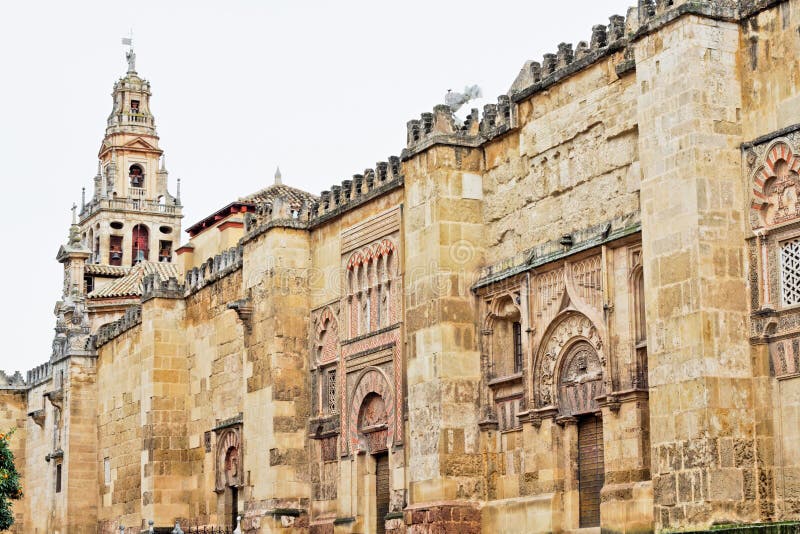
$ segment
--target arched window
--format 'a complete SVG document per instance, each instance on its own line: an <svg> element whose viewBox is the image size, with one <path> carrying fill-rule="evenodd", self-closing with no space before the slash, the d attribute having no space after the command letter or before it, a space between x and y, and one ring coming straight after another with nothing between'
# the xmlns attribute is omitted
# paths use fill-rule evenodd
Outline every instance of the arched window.
<svg viewBox="0 0 800 534"><path fill-rule="evenodd" d="M147 227L142 224L134 226L132 233L132 261L134 265L142 261L149 261L149 232Z"/></svg>
<svg viewBox="0 0 800 534"><path fill-rule="evenodd" d="M134 164L130 166L129 170L130 186L133 188L144 188L144 172L142 167L138 164Z"/></svg>

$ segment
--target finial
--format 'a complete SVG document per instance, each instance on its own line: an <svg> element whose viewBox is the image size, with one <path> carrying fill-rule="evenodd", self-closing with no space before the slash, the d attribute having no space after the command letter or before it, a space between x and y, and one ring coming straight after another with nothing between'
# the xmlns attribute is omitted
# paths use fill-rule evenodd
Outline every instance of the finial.
<svg viewBox="0 0 800 534"><path fill-rule="evenodd" d="M184 534L184 533L181 528L178 521L177 522L176 520L174 529L173 529L171 534Z"/></svg>
<svg viewBox="0 0 800 534"><path fill-rule="evenodd" d="M82 187L82 193L81 198L82 202L81 206L81 210L82 212L85 207L86 203L85 202L85 196L86 188L84 187Z"/></svg>
<svg viewBox="0 0 800 534"><path fill-rule="evenodd" d="M72 225L76 225L77 223L76 216L76 212L77 206L74 202L71 209L72 213Z"/></svg>
<svg viewBox="0 0 800 534"><path fill-rule="evenodd" d="M154 534L154 522L152 519L148 521L149 531L148 529L149 534Z"/></svg>
<svg viewBox="0 0 800 534"><path fill-rule="evenodd" d="M97 171L96 176L101 176L101 161L102 160L98 159L97 164Z"/></svg>
<svg viewBox="0 0 800 534"><path fill-rule="evenodd" d="M234 530L232 534L242 534L242 532L240 527L241 517L240 515L237 515L236 521L237 521L235 530Z"/></svg>
<svg viewBox="0 0 800 534"><path fill-rule="evenodd" d="M165 160L166 159L165 154L162 154L161 159L161 163L160 170L162 171L166 171Z"/></svg>
<svg viewBox="0 0 800 534"><path fill-rule="evenodd" d="M178 177L177 181L176 200L178 204L180 204L181 190L181 179L179 178Z"/></svg>
<svg viewBox="0 0 800 534"><path fill-rule="evenodd" d="M125 530L125 527L122 525L119 526L119 531L124 534Z"/></svg>
<svg viewBox="0 0 800 534"><path fill-rule="evenodd" d="M128 63L128 73L136 73L135 64L136 57L135 53L133 49L133 33L131 28L130 35L128 38L122 38L122 44L130 47L126 53L126 59Z"/></svg>
<svg viewBox="0 0 800 534"><path fill-rule="evenodd" d="M282 183L282 178L279 166L276 169L275 175L275 179L274 184L277 185L281 185Z"/></svg>

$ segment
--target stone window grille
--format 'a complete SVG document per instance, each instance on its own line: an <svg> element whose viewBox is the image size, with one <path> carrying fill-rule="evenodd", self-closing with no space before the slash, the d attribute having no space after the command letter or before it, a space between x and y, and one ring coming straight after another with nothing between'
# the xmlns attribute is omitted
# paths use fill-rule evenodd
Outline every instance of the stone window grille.
<svg viewBox="0 0 800 534"><path fill-rule="evenodd" d="M782 305L789 306L800 304L800 237L781 243L780 254L781 276L781 291Z"/></svg>
<svg viewBox="0 0 800 534"><path fill-rule="evenodd" d="M326 409L329 414L334 414L338 413L337 406L337 374L335 369L331 369L326 374Z"/></svg>

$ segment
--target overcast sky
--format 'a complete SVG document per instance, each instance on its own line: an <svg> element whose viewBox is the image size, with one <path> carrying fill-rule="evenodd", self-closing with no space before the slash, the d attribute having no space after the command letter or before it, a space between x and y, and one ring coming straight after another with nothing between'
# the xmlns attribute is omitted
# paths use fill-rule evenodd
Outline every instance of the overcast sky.
<svg viewBox="0 0 800 534"><path fill-rule="evenodd" d="M103 0L92 2L35 1L5 2L0 10L0 140L4 196L6 260L0 264L6 289L0 309L4 348L0 355L0 369L24 371L49 359L55 319L51 313L61 293L63 267L54 260L57 249L67 239L71 203L80 201L81 186L90 197L98 151L111 105L112 84L127 71L121 39L133 30L138 73L152 83L152 107L170 175L170 189L174 194L176 178L181 178L185 228L217 208L271 183L276 166L280 165L284 183L316 193L400 152L405 145L406 122L442 102L447 89L462 90L466 84L480 84L489 102L507 91L526 59L540 60L544 53L556 51L558 43L589 40L592 24L607 24L609 15L624 14L633 0L479 1L440 2L413 0L392 3L371 1L147 1L127 2Z"/></svg>

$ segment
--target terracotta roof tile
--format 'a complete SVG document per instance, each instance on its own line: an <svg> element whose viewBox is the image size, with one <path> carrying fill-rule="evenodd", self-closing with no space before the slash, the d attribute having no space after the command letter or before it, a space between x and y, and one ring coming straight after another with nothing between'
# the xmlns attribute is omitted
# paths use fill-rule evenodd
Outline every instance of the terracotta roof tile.
<svg viewBox="0 0 800 534"><path fill-rule="evenodd" d="M142 295L142 281L145 276L149 274L157 274L161 281L166 281L171 277L178 278L178 270L175 264L164 262L141 262L130 269L128 274L109 284L92 291L87 298L102 298L136 296Z"/></svg>
<svg viewBox="0 0 800 534"><path fill-rule="evenodd" d="M282 184L274 184L239 199L241 202L260 203L273 201L276 197L281 197L289 200L291 204L301 205L304 201L313 202L319 200L316 196L307 192Z"/></svg>
<svg viewBox="0 0 800 534"><path fill-rule="evenodd" d="M120 277L125 275L130 271L130 267L105 265L99 264L85 264L85 273L93 275L111 277Z"/></svg>

